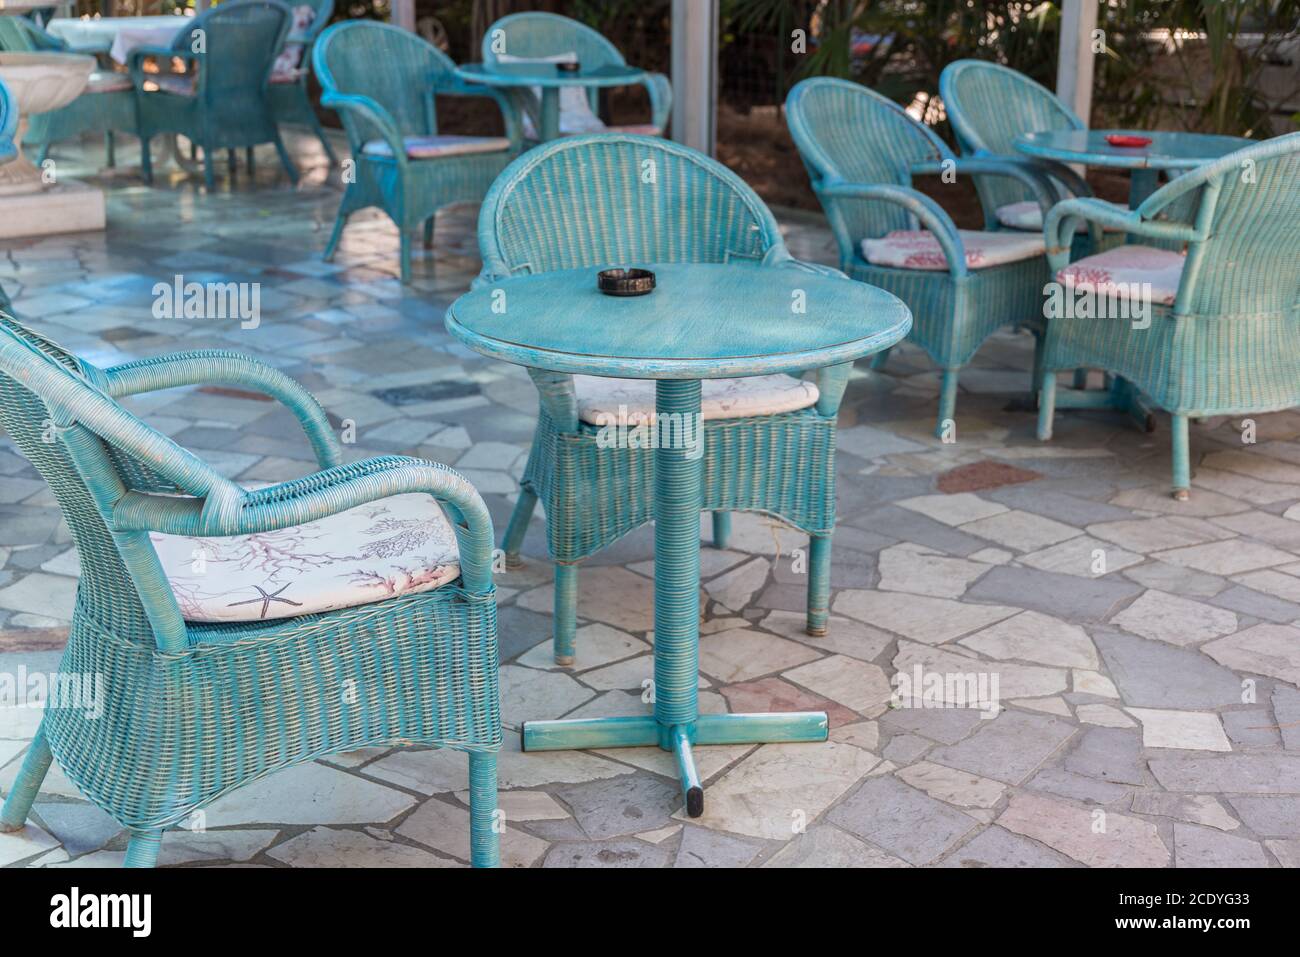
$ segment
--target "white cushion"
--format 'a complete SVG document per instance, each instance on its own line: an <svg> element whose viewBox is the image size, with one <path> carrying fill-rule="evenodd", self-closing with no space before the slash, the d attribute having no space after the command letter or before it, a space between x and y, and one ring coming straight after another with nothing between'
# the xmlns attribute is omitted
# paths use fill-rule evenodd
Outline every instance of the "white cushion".
<svg viewBox="0 0 1300 957"><path fill-rule="evenodd" d="M711 379L703 381L701 409L704 419L725 419L777 414L807 408L816 404L820 394L815 383L780 374L730 379ZM574 382L580 420L593 425L625 423L630 426L654 424L655 386L654 381L575 375Z"/></svg>
<svg viewBox="0 0 1300 957"><path fill-rule="evenodd" d="M880 266L922 270L948 270L948 265L937 238L927 230L906 231L898 230L876 239L864 239L861 244L862 253L867 262ZM1023 260L1045 254L1045 244L1041 234L1009 232L957 230L965 252L967 269L979 269Z"/></svg>
<svg viewBox="0 0 1300 957"><path fill-rule="evenodd" d="M510 148L510 140L505 137L488 137L445 135L403 137L403 142L407 157L414 159L422 159L503 151ZM363 152L367 155L392 157L392 149L386 141L377 139L364 143Z"/></svg>
<svg viewBox="0 0 1300 957"><path fill-rule="evenodd" d="M1056 279L1069 291L1091 292L1100 295L1128 298L1144 294L1141 284L1150 283L1150 302L1169 306L1174 303L1186 258L1180 252L1139 245L1124 245L1076 261L1058 272Z"/></svg>
<svg viewBox="0 0 1300 957"><path fill-rule="evenodd" d="M592 111L586 88L578 86L560 87L559 105L560 109L559 126L561 134L572 135L587 133L605 132L605 123ZM498 54L497 58L500 63L537 64L572 63L579 61L576 52L572 51L545 57L519 57L506 54ZM530 139L537 139L538 135L530 116L524 114L523 119L524 135ZM542 96L542 88L532 87L532 91L540 106Z"/></svg>
<svg viewBox="0 0 1300 957"><path fill-rule="evenodd" d="M1036 201L1023 201L1005 205L997 208L995 215L1000 224L1008 228L1021 230L1038 231L1043 230L1043 218L1041 208ZM1128 208L1120 204L1110 203L1119 213L1126 213ZM1088 228L1086 223L1081 223L1075 231L1085 232ZM1103 227L1106 232L1119 232L1113 227Z"/></svg>
<svg viewBox="0 0 1300 957"><path fill-rule="evenodd" d="M456 579L460 573L455 533L436 500L424 493L408 493L387 498L312 522L276 531L231 537L205 538L151 533L150 537L185 620L197 622L234 622L287 618L377 602L391 597L433 590Z"/></svg>
<svg viewBox="0 0 1300 957"><path fill-rule="evenodd" d="M89 76L85 92L92 93L104 93L131 90L133 86L132 80L129 74L110 71L103 71L95 70Z"/></svg>

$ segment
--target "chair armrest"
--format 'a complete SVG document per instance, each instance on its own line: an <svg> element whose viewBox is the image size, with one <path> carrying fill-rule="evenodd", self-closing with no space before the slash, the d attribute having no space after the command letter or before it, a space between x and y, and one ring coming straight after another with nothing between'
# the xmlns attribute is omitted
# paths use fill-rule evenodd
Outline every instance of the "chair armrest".
<svg viewBox="0 0 1300 957"><path fill-rule="evenodd" d="M503 90L481 84L469 83L453 75L435 84L434 93L440 95L479 97L493 100L497 105L505 124L506 136L510 139L512 151L521 150L523 138L519 107Z"/></svg>
<svg viewBox="0 0 1300 957"><path fill-rule="evenodd" d="M343 464L342 451L324 410L309 392L288 376L248 356L228 351L206 350L172 354L135 361L103 370L108 382L108 394L115 398L176 387L217 382L249 387L278 401L292 412L300 422L322 468L330 468Z"/></svg>
<svg viewBox="0 0 1300 957"><path fill-rule="evenodd" d="M404 171L407 163L403 138L392 115L376 101L363 95L326 92L321 97L321 106L336 110L345 120L350 116L354 121L372 126L388 145L399 168ZM361 129L354 127L349 130L349 138L357 140L350 143L355 158L359 159L366 137L361 135Z"/></svg>
<svg viewBox="0 0 1300 957"><path fill-rule="evenodd" d="M146 531L208 537L254 534L300 525L399 494L427 492L447 508L457 536L462 579L467 590L480 593L491 591L493 534L491 517L480 495L465 478L445 465L407 457L383 456L325 470L307 477L242 493L235 509L212 515L201 500L132 491L117 501L110 518L115 531Z"/></svg>
<svg viewBox="0 0 1300 957"><path fill-rule="evenodd" d="M641 84L646 88L649 96L652 114L652 124L667 132L673 103L673 95L671 83L668 77L661 73L647 73Z"/></svg>
<svg viewBox="0 0 1300 957"><path fill-rule="evenodd" d="M951 218L932 198L911 187L888 184L852 184L838 180L829 180L817 190L820 195L834 202L849 200L879 201L894 204L907 211L936 236L948 264L950 274L955 278L963 278L967 273L964 248L956 227Z"/></svg>
<svg viewBox="0 0 1300 957"><path fill-rule="evenodd" d="M990 156L974 156L952 159L956 173L967 175L999 176L1016 180L1029 189L1045 215L1056 198L1054 188L1042 171L1026 165L1000 157ZM944 164L950 160L932 160L915 163L911 168L913 175L938 175L945 171Z"/></svg>
<svg viewBox="0 0 1300 957"><path fill-rule="evenodd" d="M1091 189L1083 178L1067 165L1056 161L1017 155L1005 155L992 153L986 150L978 150L970 155L969 159L994 159L1028 169L1042 176L1054 189L1056 201L1077 197L1089 197L1093 195Z"/></svg>
<svg viewBox="0 0 1300 957"><path fill-rule="evenodd" d="M1148 218L1145 202L1139 210L1124 211L1102 200L1090 197L1069 200L1055 205L1044 219L1044 232L1049 262L1054 273L1068 264L1072 242L1077 220L1112 227L1125 233L1157 239L1189 242L1201 238L1195 227L1169 222L1156 222Z"/></svg>

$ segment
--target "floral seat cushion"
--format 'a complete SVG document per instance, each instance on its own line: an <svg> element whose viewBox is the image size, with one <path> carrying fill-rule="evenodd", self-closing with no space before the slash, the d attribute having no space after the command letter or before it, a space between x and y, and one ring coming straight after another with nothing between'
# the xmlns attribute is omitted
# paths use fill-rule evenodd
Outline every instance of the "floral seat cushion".
<svg viewBox="0 0 1300 957"><path fill-rule="evenodd" d="M998 207L995 213L997 219L1002 226L1012 229L1032 231L1041 231L1043 227L1043 217L1040 205L1034 201L1022 201ZM1128 208L1120 204L1111 203L1119 213L1126 213ZM1088 224L1082 223L1077 228L1077 232L1085 232ZM1103 227L1106 232L1119 232L1112 227Z"/></svg>
<svg viewBox="0 0 1300 957"><path fill-rule="evenodd" d="M510 139L503 137L488 137L448 135L404 136L403 141L407 157L413 159L424 159L504 151L510 148ZM385 140L370 140L363 145L363 153L374 156L392 157L392 149Z"/></svg>
<svg viewBox="0 0 1300 957"><path fill-rule="evenodd" d="M876 239L864 239L861 244L862 255L870 264L896 268L924 270L948 270L948 264L937 238L927 230L897 230ZM1020 261L1045 254L1045 244L1041 234L958 230L965 253L967 269L980 269Z"/></svg>
<svg viewBox="0 0 1300 957"><path fill-rule="evenodd" d="M1067 291L1088 292L1125 299L1148 298L1144 284L1150 284L1149 301L1163 305L1172 305L1178 290L1186 257L1178 252L1140 245L1124 245L1076 261L1057 273L1057 279Z"/></svg>
<svg viewBox="0 0 1300 957"><path fill-rule="evenodd" d="M86 93L104 93L126 91L134 88L130 74L111 71L103 71L95 70L89 76L86 87Z"/></svg>
<svg viewBox="0 0 1300 957"><path fill-rule="evenodd" d="M292 22L284 45L273 64L270 79L271 83L295 83L305 71L301 64L310 30L316 17L316 11L312 6L303 4L292 8Z"/></svg>
<svg viewBox="0 0 1300 957"><path fill-rule="evenodd" d="M815 405L820 395L815 383L782 374L730 379L712 379L703 381L701 409L704 419L739 418L795 411ZM653 381L574 375L574 382L580 420L589 424L599 425L624 423L632 427L651 424L654 418L655 386Z"/></svg>
<svg viewBox="0 0 1300 957"><path fill-rule="evenodd" d="M185 620L196 622L235 622L288 618L376 602L401 595L422 593L445 585L460 577L458 550L454 531L438 503L426 493L400 494L312 522L280 530L241 536L206 538L151 533L150 537Z"/></svg>

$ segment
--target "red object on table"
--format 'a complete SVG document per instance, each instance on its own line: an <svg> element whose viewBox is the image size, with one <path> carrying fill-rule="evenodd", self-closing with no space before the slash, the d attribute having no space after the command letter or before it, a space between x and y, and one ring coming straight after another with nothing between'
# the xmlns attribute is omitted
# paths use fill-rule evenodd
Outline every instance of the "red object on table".
<svg viewBox="0 0 1300 957"><path fill-rule="evenodd" d="M1106 140L1110 145L1120 147L1143 147L1151 144L1153 140L1149 137L1134 135L1110 134L1106 136Z"/></svg>

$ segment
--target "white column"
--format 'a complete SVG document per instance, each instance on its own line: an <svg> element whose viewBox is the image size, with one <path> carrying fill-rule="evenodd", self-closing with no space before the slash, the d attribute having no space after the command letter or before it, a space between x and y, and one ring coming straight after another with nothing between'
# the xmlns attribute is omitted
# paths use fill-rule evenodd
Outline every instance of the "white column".
<svg viewBox="0 0 1300 957"><path fill-rule="evenodd" d="M1094 55L1092 51L1092 35L1098 23L1098 0L1064 0L1062 9L1056 93L1087 124L1089 120L1092 97L1094 70Z"/></svg>
<svg viewBox="0 0 1300 957"><path fill-rule="evenodd" d="M415 32L416 25L415 10L415 0L391 0L391 21L394 25L411 32Z"/></svg>
<svg viewBox="0 0 1300 957"><path fill-rule="evenodd" d="M674 140L710 155L714 154L716 141L717 67L719 0L672 0L672 79L674 99L671 133Z"/></svg>

